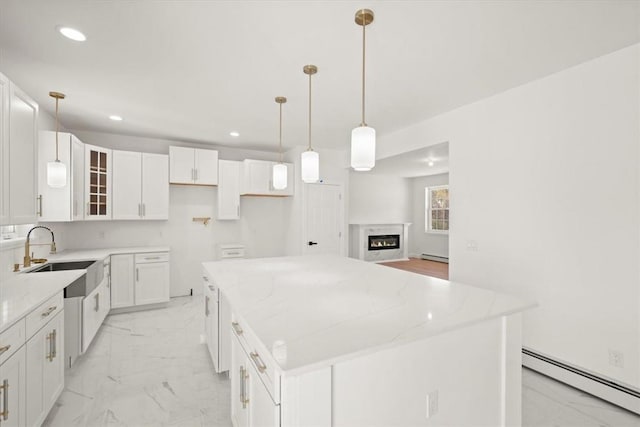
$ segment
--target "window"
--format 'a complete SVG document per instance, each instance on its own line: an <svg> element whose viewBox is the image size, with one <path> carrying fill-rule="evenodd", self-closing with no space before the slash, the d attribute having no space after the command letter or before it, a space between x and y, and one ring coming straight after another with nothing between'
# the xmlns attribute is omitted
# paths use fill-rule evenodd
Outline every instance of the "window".
<svg viewBox="0 0 640 427"><path fill-rule="evenodd" d="M426 202L425 211L425 232L448 234L449 228L449 187L448 186L428 187L425 188L425 198Z"/></svg>

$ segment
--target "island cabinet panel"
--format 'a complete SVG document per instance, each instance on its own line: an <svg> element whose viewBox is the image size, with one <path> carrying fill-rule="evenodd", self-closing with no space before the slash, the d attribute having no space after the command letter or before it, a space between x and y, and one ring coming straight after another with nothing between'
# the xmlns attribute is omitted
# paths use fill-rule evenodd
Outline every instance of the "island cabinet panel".
<svg viewBox="0 0 640 427"><path fill-rule="evenodd" d="M437 425L441 424L463 426L481 425L506 426L503 401L505 397L505 373L503 369L505 337L502 319L498 318L444 334L339 363L333 365L333 426ZM520 419L514 416L512 425L520 425ZM509 372L515 381L521 374L514 372ZM428 418L432 424L425 424Z"/></svg>
<svg viewBox="0 0 640 427"><path fill-rule="evenodd" d="M289 376L281 378L281 426L291 427L298 426L331 426L332 393L331 367L326 367L296 376Z"/></svg>
<svg viewBox="0 0 640 427"><path fill-rule="evenodd" d="M231 362L232 368L229 373L231 392L231 417L234 427L244 427L249 426L249 411L247 399L248 399L247 389L248 365L249 361L237 337L234 335L231 341Z"/></svg>

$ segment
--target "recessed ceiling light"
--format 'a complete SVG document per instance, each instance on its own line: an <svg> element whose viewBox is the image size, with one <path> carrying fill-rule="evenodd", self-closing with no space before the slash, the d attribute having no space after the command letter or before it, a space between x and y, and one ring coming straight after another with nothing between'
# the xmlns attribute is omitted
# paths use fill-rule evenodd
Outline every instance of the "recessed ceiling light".
<svg viewBox="0 0 640 427"><path fill-rule="evenodd" d="M109 118L110 120L117 121L121 121L124 119L120 116L116 115L110 115Z"/></svg>
<svg viewBox="0 0 640 427"><path fill-rule="evenodd" d="M433 161L429 161L428 164L428 166L432 167L433 165L434 167L434 162Z"/></svg>
<svg viewBox="0 0 640 427"><path fill-rule="evenodd" d="M230 132L230 136L234 137L238 137L241 135L237 132L235 131L231 131L233 132Z"/></svg>
<svg viewBox="0 0 640 427"><path fill-rule="evenodd" d="M58 31L64 36L72 40L81 42L86 40L86 37L83 33L76 29L69 27L60 26L59 28L58 26Z"/></svg>

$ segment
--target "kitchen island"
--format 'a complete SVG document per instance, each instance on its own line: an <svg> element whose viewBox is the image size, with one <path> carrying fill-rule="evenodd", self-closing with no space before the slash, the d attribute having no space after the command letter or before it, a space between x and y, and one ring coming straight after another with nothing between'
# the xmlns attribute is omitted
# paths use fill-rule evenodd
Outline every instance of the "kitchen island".
<svg viewBox="0 0 640 427"><path fill-rule="evenodd" d="M231 345L231 364L232 420L236 426L253 425L299 426L303 425L366 426L413 425L521 425L521 353L520 312L535 305L508 295L338 256L304 256L210 262L203 264L206 276L231 311L231 324L221 324L220 329L231 329L230 342L220 342L220 352Z"/></svg>

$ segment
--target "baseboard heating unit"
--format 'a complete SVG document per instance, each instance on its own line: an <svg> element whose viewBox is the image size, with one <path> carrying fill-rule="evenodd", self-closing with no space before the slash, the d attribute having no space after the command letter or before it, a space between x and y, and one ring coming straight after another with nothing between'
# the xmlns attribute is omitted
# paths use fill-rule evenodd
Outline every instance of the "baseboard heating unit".
<svg viewBox="0 0 640 427"><path fill-rule="evenodd" d="M620 384L608 379L566 363L558 361L548 356L539 353L527 348L523 348L522 353L523 353L522 364L526 367L588 393L640 415L640 391L632 387Z"/></svg>
<svg viewBox="0 0 640 427"><path fill-rule="evenodd" d="M425 253L421 254L421 259L426 260L437 261L435 262L449 263L449 258L436 255L424 254Z"/></svg>

